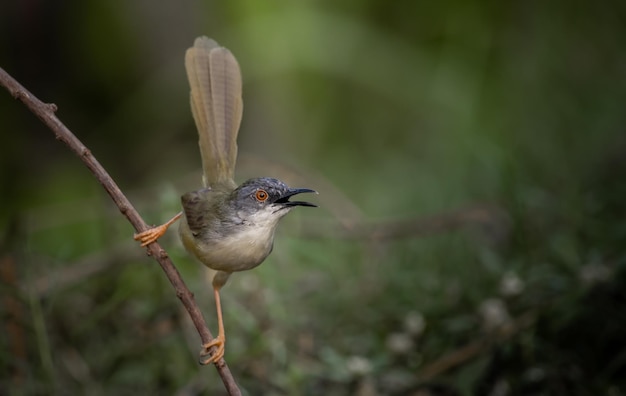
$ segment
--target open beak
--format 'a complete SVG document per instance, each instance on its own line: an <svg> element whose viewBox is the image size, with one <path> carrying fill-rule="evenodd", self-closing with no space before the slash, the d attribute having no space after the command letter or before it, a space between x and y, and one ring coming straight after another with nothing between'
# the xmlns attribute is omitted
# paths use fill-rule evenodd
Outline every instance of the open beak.
<svg viewBox="0 0 626 396"><path fill-rule="evenodd" d="M289 198L295 195L303 193L313 193L318 194L315 190L304 188L293 188L295 189L290 189L278 199L274 203L282 204L285 207L304 206L313 207L317 207L317 205L308 202L302 201L289 201Z"/></svg>

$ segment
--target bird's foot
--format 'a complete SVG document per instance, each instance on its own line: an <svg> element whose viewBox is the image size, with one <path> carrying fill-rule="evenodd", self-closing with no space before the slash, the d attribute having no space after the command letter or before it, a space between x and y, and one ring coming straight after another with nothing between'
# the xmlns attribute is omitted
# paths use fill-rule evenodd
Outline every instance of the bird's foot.
<svg viewBox="0 0 626 396"><path fill-rule="evenodd" d="M202 346L202 350L200 352L200 364L205 365L212 363L217 363L223 358L225 350L225 337L220 334L210 342ZM214 347L216 347L215 351L213 352L210 350Z"/></svg>
<svg viewBox="0 0 626 396"><path fill-rule="evenodd" d="M133 238L137 241L141 242L141 246L144 247L154 242L162 236L166 232L169 225L164 224L149 229L138 234L134 234Z"/></svg>
<svg viewBox="0 0 626 396"><path fill-rule="evenodd" d="M180 212L167 222L166 223L149 229L140 233L134 235L134 239L141 242L141 246L144 247L154 242L167 232L168 227L178 220L182 216L182 212Z"/></svg>

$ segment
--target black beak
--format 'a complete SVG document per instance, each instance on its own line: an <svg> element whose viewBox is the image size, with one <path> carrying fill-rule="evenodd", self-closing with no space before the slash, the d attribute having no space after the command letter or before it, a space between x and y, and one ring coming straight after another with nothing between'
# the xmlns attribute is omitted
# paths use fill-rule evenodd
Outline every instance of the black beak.
<svg viewBox="0 0 626 396"><path fill-rule="evenodd" d="M293 188L295 189L290 189L278 199L274 202L283 205L286 207L302 206L313 207L317 207L317 205L308 202L302 201L289 201L289 198L295 195L302 193L313 193L318 194L315 190L304 188Z"/></svg>

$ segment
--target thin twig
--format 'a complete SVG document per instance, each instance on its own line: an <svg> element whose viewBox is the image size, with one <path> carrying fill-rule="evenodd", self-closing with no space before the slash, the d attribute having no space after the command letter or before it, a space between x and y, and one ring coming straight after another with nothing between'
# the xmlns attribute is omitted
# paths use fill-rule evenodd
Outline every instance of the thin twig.
<svg viewBox="0 0 626 396"><path fill-rule="evenodd" d="M54 114L57 109L56 105L44 103L27 90L0 67L0 85L4 86L11 94L15 98L19 100L37 116L55 135L56 139L61 140L81 159L108 193L120 211L129 221L138 233L149 228L117 185L88 149ZM188 312L204 344L208 343L213 339L200 310L195 302L193 295L189 290L165 250L157 242L147 246L148 254L157 260L175 290L178 297ZM215 365L229 395L242 395L226 363L222 360Z"/></svg>

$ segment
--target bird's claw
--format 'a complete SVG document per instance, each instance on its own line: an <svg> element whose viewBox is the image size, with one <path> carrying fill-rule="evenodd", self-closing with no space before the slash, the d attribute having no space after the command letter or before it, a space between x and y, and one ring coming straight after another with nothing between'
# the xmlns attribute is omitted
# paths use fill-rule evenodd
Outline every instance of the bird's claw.
<svg viewBox="0 0 626 396"><path fill-rule="evenodd" d="M158 239L163 235L164 235L168 228L181 217L183 213L181 211L177 214L167 222L161 225L151 228L140 233L134 235L134 239L141 242L141 246L144 247L154 242Z"/></svg>
<svg viewBox="0 0 626 396"><path fill-rule="evenodd" d="M223 358L225 350L225 338L220 335L208 343L203 345L200 354L200 364L205 365L212 363L217 363ZM215 351L211 353L211 348L216 347Z"/></svg>
<svg viewBox="0 0 626 396"><path fill-rule="evenodd" d="M154 242L162 236L166 231L168 227L165 225L160 225L134 235L134 239L140 242L142 247L144 247Z"/></svg>

